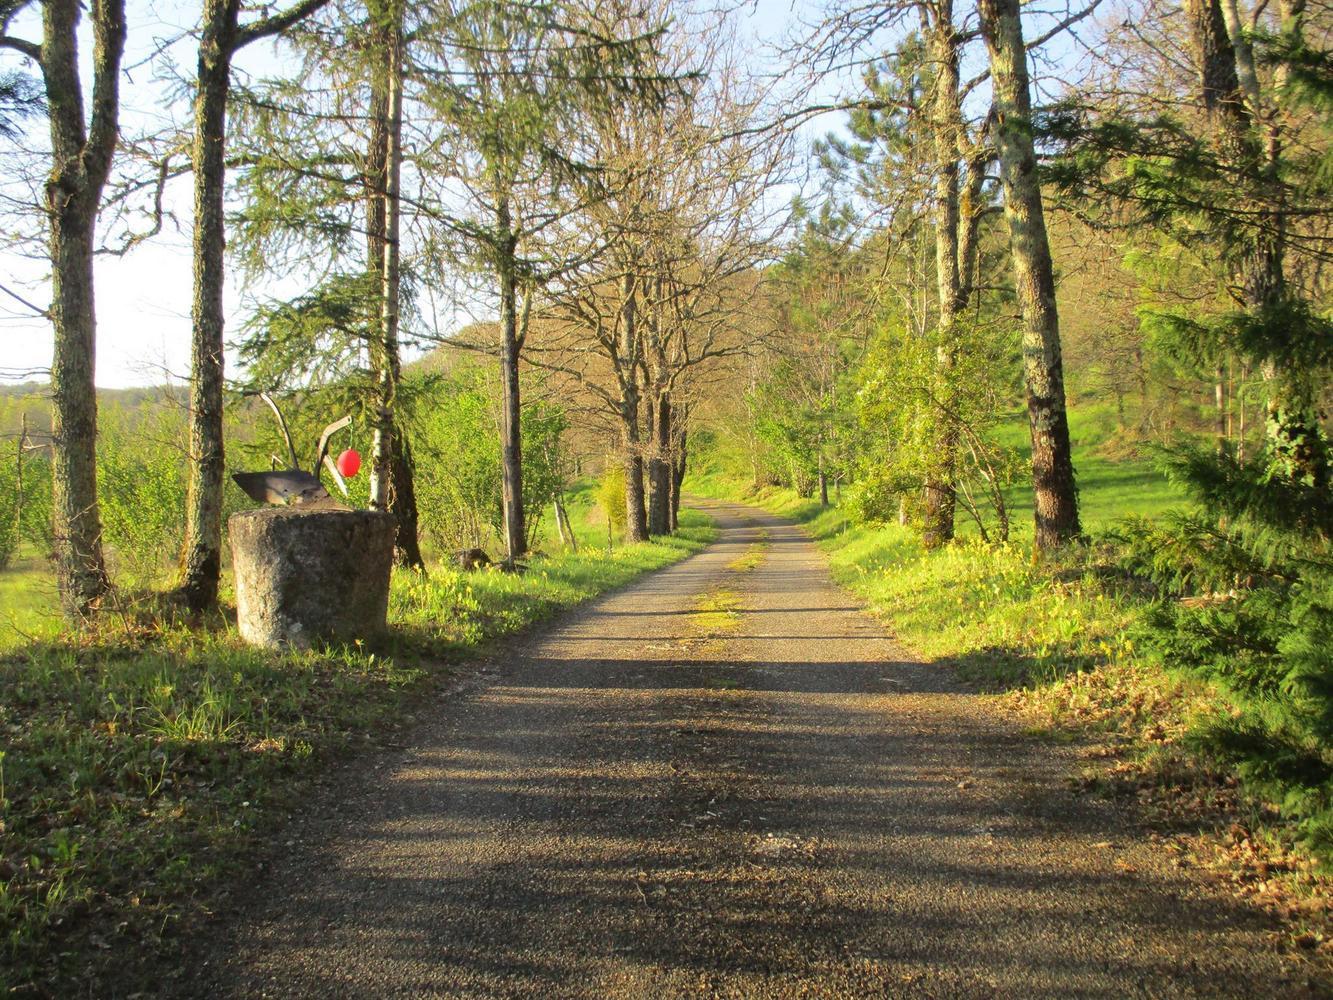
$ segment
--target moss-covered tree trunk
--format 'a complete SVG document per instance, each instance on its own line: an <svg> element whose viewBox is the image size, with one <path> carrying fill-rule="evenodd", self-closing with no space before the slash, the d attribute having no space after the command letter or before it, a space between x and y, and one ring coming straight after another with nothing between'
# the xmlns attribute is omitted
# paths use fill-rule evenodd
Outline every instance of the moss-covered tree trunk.
<svg viewBox="0 0 1333 1000"><path fill-rule="evenodd" d="M994 136L999 157L1016 292L1023 319L1022 354L1028 401L1034 492L1035 545L1038 551L1052 549L1081 535L1064 388L1061 343L1052 264L1034 148L1030 87L1018 0L978 0L981 29L989 53L995 116Z"/></svg>
<svg viewBox="0 0 1333 1000"><path fill-rule="evenodd" d="M188 606L199 611L216 605L221 566L222 513L225 466L223 418L225 361L224 356L225 318L223 300L226 243L224 211L226 170L227 116L231 66L235 52L256 40L278 34L324 5L329 0L304 0L288 10L240 28L240 0L205 0L198 57L192 150L194 186L193 280L190 403L190 457L181 592Z"/></svg>
<svg viewBox="0 0 1333 1000"><path fill-rule="evenodd" d="M499 243L496 263L500 281L500 319L502 391L501 436L503 513L507 556L511 563L526 552L526 535L524 517L522 479L521 405L519 374L520 343L518 330L516 241L512 234L508 199L502 195L497 200L496 218Z"/></svg>
<svg viewBox="0 0 1333 1000"><path fill-rule="evenodd" d="M51 169L45 192L52 277L51 319L55 336L51 370L53 455L53 531L58 587L63 610L72 621L83 618L110 587L104 561L96 473L97 407L95 385L96 322L93 267L96 225L101 194L109 174L118 134L119 75L126 34L124 0L93 0L90 12L94 34L92 114L86 122L77 48L77 26L82 5L75 0L47 0L43 5L43 41L39 53L47 97L51 147Z"/></svg>
<svg viewBox="0 0 1333 1000"><path fill-rule="evenodd" d="M653 429L653 445L648 465L648 530L651 535L666 535L672 531L671 520L672 488L671 479L671 449L673 437L672 425L673 417L669 392L663 389L658 391L654 402L655 418Z"/></svg>
<svg viewBox="0 0 1333 1000"><path fill-rule="evenodd" d="M675 416L675 438L673 443L671 477L671 528L673 532L679 528L679 515L683 482L687 469L688 428L686 422L689 407L677 408Z"/></svg>
<svg viewBox="0 0 1333 1000"><path fill-rule="evenodd" d="M639 403L637 391L632 391L622 402L622 441L626 504L626 541L631 542L645 541L649 538L645 493L644 463L639 428Z"/></svg>
<svg viewBox="0 0 1333 1000"><path fill-rule="evenodd" d="M640 340L637 279L633 274L625 273L621 280L622 289L621 306L618 317L618 344L615 353L615 365L620 386L619 414L621 425L626 504L626 539L631 542L645 541L649 536L645 492L643 451L640 430L640 397L639 374L642 345Z"/></svg>
<svg viewBox="0 0 1333 1000"><path fill-rule="evenodd" d="M181 592L188 606L200 611L216 604L221 566L222 509L225 463L223 434L225 225L224 216L226 120L231 65L239 11L239 0L205 0L201 41L199 47L192 152L194 187L193 282L190 394L190 455Z"/></svg>

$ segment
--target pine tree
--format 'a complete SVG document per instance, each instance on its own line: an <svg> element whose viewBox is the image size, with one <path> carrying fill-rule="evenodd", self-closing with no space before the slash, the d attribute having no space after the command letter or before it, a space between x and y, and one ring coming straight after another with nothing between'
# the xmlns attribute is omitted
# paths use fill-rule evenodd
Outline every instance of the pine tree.
<svg viewBox="0 0 1333 1000"><path fill-rule="evenodd" d="M1308 50L1288 17L1280 40L1234 36L1218 0L1192 0L1186 5L1198 70L1197 99L1205 129L1174 115L1150 121L1055 119L1060 136L1074 141L1055 174L1068 189L1111 191L1136 219L1151 221L1178 243L1201 250L1222 264L1236 309L1217 315L1155 315L1150 321L1178 354L1202 364L1226 350L1267 375L1268 423L1264 449L1246 460L1232 448L1179 447L1167 467L1195 504L1162 523L1130 522L1121 532L1128 565L1158 583L1162 596L1140 628L1142 643L1165 663L1199 672L1218 683L1233 711L1218 715L1197 737L1206 748L1236 765L1261 793L1298 821L1306 841L1327 856L1333 849L1333 579L1333 487L1317 401L1333 367L1333 325L1290 282L1284 262L1298 239L1294 223L1327 196L1326 181L1304 152L1282 153L1283 125L1270 115L1253 70L1257 59L1277 63L1276 76L1312 70L1314 86L1303 99L1316 100L1326 58Z"/></svg>

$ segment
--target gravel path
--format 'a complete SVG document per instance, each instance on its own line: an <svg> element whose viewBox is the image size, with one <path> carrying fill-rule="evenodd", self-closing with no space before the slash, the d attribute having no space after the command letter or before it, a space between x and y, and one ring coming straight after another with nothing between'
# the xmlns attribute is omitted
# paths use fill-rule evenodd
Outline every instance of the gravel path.
<svg viewBox="0 0 1333 1000"><path fill-rule="evenodd" d="M519 648L417 732L414 748L362 787L346 789L311 837L272 867L253 904L218 935L211 961L188 982L191 995L299 997L968 997L1309 996L1304 976L1273 953L1265 918L1194 882L1100 802L1068 792L1069 756L1025 738L942 672L910 661L876 621L831 583L823 557L796 527L754 509L703 502L722 534L707 551L593 605Z"/></svg>

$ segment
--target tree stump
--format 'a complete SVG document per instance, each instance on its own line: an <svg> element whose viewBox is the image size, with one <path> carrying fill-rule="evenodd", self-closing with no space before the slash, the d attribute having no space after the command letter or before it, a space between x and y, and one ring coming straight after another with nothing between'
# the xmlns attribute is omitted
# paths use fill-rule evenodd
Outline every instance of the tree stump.
<svg viewBox="0 0 1333 1000"><path fill-rule="evenodd" d="M243 640L259 646L308 648L315 644L347 642L368 638L384 630L397 520L389 513L315 506L294 505L245 511L232 516L228 523L236 590L238 627Z"/></svg>

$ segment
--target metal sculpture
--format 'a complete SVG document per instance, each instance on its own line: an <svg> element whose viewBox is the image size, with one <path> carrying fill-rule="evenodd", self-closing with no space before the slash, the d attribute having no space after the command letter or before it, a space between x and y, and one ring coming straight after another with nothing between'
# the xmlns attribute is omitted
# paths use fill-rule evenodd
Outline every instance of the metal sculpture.
<svg viewBox="0 0 1333 1000"><path fill-rule="evenodd" d="M288 469L278 469L279 459L272 455L273 469L265 472L235 472L232 478L245 493L256 501L275 505L332 503L332 498L318 477L321 465L329 471L343 496L348 496L345 480L328 454L328 446L332 435L350 425L352 417L346 416L326 426L321 434L312 471L308 473L299 467L299 462L286 421L275 401L267 393L261 392L258 396L272 409L287 447L290 463Z"/></svg>

